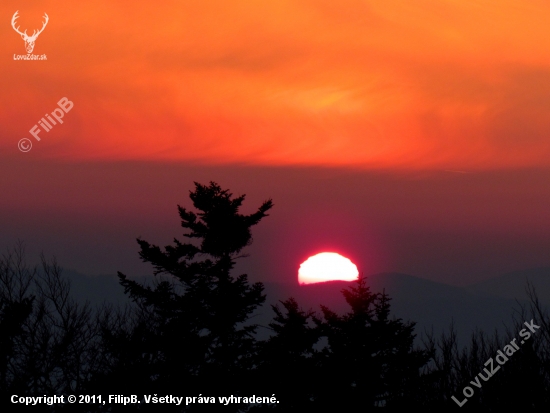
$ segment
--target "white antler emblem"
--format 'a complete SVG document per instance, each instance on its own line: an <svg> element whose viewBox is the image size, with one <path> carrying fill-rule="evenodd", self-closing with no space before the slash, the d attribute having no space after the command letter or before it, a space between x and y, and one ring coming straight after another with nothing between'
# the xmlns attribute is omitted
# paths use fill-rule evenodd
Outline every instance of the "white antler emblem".
<svg viewBox="0 0 550 413"><path fill-rule="evenodd" d="M16 21L18 17L18 11L16 11L12 18L11 24L14 30L21 35L22 38L25 42L25 46L27 53L31 54L34 48L35 42L39 34L43 31L49 20L48 16L45 12L45 22L40 30L34 30L32 36L29 36L24 32L19 31L19 27L15 27Z"/></svg>

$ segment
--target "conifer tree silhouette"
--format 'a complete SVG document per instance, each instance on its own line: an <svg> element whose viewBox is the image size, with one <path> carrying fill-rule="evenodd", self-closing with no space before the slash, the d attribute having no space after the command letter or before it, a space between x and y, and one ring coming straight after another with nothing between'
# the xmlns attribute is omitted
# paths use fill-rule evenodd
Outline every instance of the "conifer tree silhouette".
<svg viewBox="0 0 550 413"><path fill-rule="evenodd" d="M422 368L428 361L431 355L426 351L413 349L414 331L414 323L405 323L400 319L390 318L390 299L386 293L372 293L366 283L366 278L359 278L355 284L342 291L346 301L351 306L351 311L340 316L325 306L321 306L323 318L314 318L322 335L328 338L328 345L322 349L319 359L320 370L318 391L315 397L317 404L334 409L343 409L347 411L366 411L378 407L399 411L406 407L410 408L414 402L414 389Z"/></svg>
<svg viewBox="0 0 550 413"><path fill-rule="evenodd" d="M313 356L317 351L313 348L319 339L319 332L313 323L312 318L315 312L311 310L305 311L299 308L298 304L294 298L290 298L284 301L280 301L282 308L277 305L272 305L275 316L269 327L275 334L262 343L257 374L257 382L261 384L256 391L268 391L277 395L278 404L276 411L293 412L300 412L309 411L313 407L311 398L315 394L316 388L317 367ZM263 412L272 411L274 406L261 406L252 411Z"/></svg>
<svg viewBox="0 0 550 413"><path fill-rule="evenodd" d="M413 349L415 323L405 323L400 319L390 318L390 299L386 293L372 293L362 277L341 292L352 310L341 316L325 306L321 306L321 315L300 309L297 302L292 298L281 302L283 308L272 306L276 316L270 325L275 334L263 343L260 370L261 376L278 395L280 402L273 410L283 412L330 411L363 412L381 408L385 411L403 411L419 403L415 394L422 368L431 357L430 351ZM265 406L253 411L272 411L271 407Z"/></svg>
<svg viewBox="0 0 550 413"><path fill-rule="evenodd" d="M246 274L233 276L232 271L242 249L251 243L251 227L259 223L273 205L270 199L262 203L255 213L244 215L238 212L246 195L236 197L213 182L205 186L195 182L195 190L189 194L197 213L178 206L182 227L188 231L183 235L194 242L184 242L174 239L174 244L162 249L138 238L141 261L152 264L156 277L169 276L158 280L154 286L142 284L119 272L119 280L125 291L140 307L140 320L132 332L113 338L116 356L125 363L112 371L117 382L124 382L134 395L138 388L147 389L148 395L154 390L176 394L212 396L237 395L243 390L243 380L247 379L246 371L253 365L256 343L253 336L257 325L246 323L252 312L265 301L262 283L249 284ZM129 371L137 374L133 380L124 373ZM125 351L133 355L133 362L124 356ZM224 411L231 411L232 406L225 406ZM214 405L207 411L215 411Z"/></svg>

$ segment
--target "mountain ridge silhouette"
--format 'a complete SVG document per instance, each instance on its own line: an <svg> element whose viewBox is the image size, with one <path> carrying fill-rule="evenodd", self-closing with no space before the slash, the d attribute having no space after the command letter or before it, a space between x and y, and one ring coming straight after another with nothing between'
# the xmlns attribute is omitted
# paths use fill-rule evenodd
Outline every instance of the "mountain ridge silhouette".
<svg viewBox="0 0 550 413"><path fill-rule="evenodd" d="M512 316L518 305L527 303L527 296L524 292L526 278L532 279L543 305L550 303L550 268L542 268L511 272L506 274L463 287L454 286L402 273L390 272L373 274L367 277L367 282L373 293L384 291L391 297L391 314L406 321L416 321L417 341L425 331L432 331L437 335L448 331L452 321L458 335L459 343L466 344L472 332L479 328L490 335L497 329L502 332L505 325L511 325ZM302 308L320 311L320 304L324 305L339 313L343 313L349 310L341 291L352 283L344 281L328 281L328 282L305 285L273 282L264 282L266 297L266 304L259 308L252 318L252 322L264 326L259 331L260 335L269 335L269 331L266 327L273 317L271 306L290 297L294 297ZM66 269L63 273L71 280L73 296L78 300L88 300L93 304L109 303L122 304L129 302L115 275L86 275L71 269ZM153 277L142 276L135 279L153 281Z"/></svg>

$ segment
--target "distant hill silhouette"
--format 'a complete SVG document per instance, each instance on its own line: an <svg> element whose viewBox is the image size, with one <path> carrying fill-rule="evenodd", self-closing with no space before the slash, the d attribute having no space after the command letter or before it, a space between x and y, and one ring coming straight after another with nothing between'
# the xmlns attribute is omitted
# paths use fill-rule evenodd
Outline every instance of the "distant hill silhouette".
<svg viewBox="0 0 550 413"><path fill-rule="evenodd" d="M511 298L500 297L485 293L472 293L461 287L452 286L404 274L393 273L372 274L367 280L373 292L380 292L384 289L392 299L392 314L405 320L415 321L417 325L416 331L418 336L427 329L438 335L448 330L452 321L458 334L459 345L468 343L472 331L478 328L490 333L497 329L502 330L505 322L509 326L514 308L517 308L517 302ZM268 297L267 303L292 296L305 308L319 309L319 305L323 304L340 313L348 310L345 301L339 292L350 283L339 281L301 286L266 283L266 293ZM265 305L259 318L266 317L266 321L272 314ZM263 324L263 320L258 322Z"/></svg>
<svg viewBox="0 0 550 413"><path fill-rule="evenodd" d="M485 294L512 299L526 300L527 296L525 289L527 280L530 280L534 286L541 302L546 305L550 305L550 267L543 267L539 268L511 272L494 278L470 285L465 288L469 292L477 294Z"/></svg>
<svg viewBox="0 0 550 413"><path fill-rule="evenodd" d="M88 300L91 304L114 303L122 304L128 301L126 296L115 275L86 275L71 269L64 269L62 274L71 281L71 290L74 298L81 301Z"/></svg>
<svg viewBox="0 0 550 413"><path fill-rule="evenodd" d="M514 272L465 287L452 286L400 273L383 273L371 275L367 279L372 292L380 292L384 289L392 299L392 314L405 320L417 321L416 331L418 336L427 329L437 334L448 330L450 323L454 322L460 344L466 344L472 332L478 328L490 333L496 329L503 330L503 323L509 325L514 308L518 308L516 297L522 304L528 301L524 291L526 278L532 279L542 302L546 304L550 301L550 268L541 268ZM340 291L350 284L342 280L323 283L305 285L264 282L267 301L254 315L253 322L265 326L270 322L273 316L270 305L293 296L302 308L319 311L321 303L341 314L349 309ZM92 304L100 304L106 302L125 304L128 300L114 275L87 276L73 270L65 270L64 274L71 280L74 297L80 300L88 299ZM266 327L261 327L258 332L261 337L271 334Z"/></svg>

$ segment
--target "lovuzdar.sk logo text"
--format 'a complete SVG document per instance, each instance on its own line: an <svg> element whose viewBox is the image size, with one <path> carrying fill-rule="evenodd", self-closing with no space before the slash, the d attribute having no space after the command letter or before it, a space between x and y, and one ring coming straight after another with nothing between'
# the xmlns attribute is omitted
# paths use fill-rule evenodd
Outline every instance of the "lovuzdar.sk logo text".
<svg viewBox="0 0 550 413"><path fill-rule="evenodd" d="M32 54L35 46L35 41L45 28L48 23L49 19L48 15L44 12L44 21L41 29L33 31L33 35L28 36L26 28L24 32L19 31L20 26L16 26L16 21L19 16L17 10L12 17L11 24L13 28L21 37L25 43L25 48L27 52L27 55L14 55L14 60L47 60L45 55L40 55L40 56Z"/></svg>

